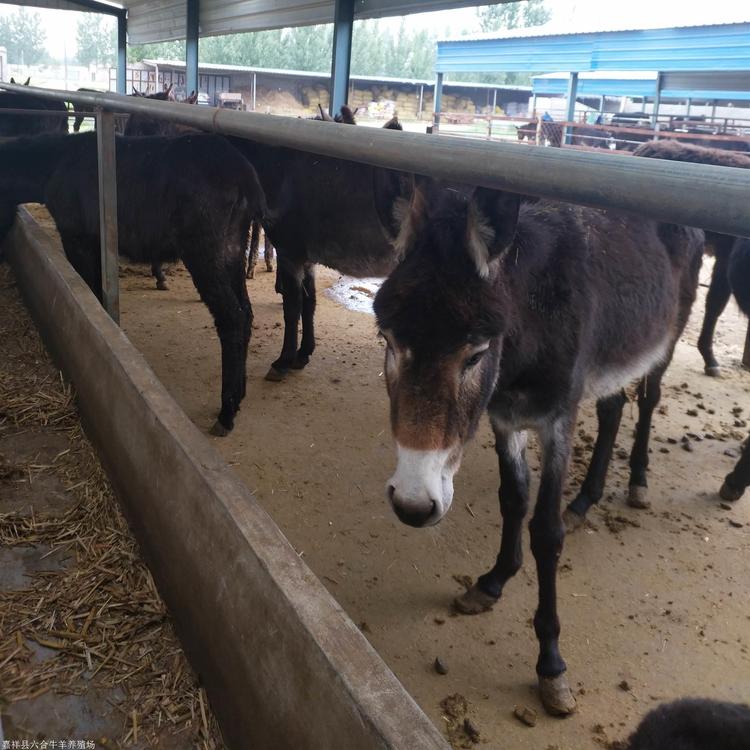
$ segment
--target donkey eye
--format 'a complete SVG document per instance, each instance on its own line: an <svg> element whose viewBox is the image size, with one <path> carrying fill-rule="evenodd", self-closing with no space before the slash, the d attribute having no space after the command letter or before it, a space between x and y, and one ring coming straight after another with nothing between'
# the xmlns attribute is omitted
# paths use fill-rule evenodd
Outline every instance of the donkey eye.
<svg viewBox="0 0 750 750"><path fill-rule="evenodd" d="M464 370L470 369L477 365L486 353L488 349L484 349L476 352L464 362Z"/></svg>

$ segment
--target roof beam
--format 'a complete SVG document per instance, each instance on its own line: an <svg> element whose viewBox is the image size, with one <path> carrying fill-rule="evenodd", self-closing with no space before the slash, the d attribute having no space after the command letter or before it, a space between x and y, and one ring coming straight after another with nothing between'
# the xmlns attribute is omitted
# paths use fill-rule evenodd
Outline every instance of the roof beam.
<svg viewBox="0 0 750 750"><path fill-rule="evenodd" d="M10 4L49 9L63 10L83 12L92 12L115 16L116 17L124 17L128 14L126 8L95 0L32 0L24 2L14 2L12 3L7 0L0 0L0 4Z"/></svg>

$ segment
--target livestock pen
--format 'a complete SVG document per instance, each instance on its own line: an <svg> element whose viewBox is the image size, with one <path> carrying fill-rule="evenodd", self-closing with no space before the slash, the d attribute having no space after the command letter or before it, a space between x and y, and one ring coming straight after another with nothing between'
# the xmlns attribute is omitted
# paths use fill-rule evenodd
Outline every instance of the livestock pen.
<svg viewBox="0 0 750 750"><path fill-rule="evenodd" d="M504 717L505 707L496 702L490 709L488 702L490 696L497 701L492 674L484 666L489 659L502 671L508 683L503 701L532 702L534 697L519 688L515 667L526 664L529 651L524 623L529 602L524 600L524 610L515 609L509 596L504 617L513 617L511 627L502 626L503 639L495 633L500 629L492 620L480 619L467 623L445 616L443 601L446 591L454 588L450 575L461 577L475 569L467 550L491 546L483 540L494 527L491 514L483 524L476 519L494 512L492 508L480 508L473 499L463 511L462 523L455 529L428 535L423 541L410 535L406 542L411 551L407 560L398 555L398 541L406 531L394 534L389 520L381 509L379 482L371 467L381 464L388 451L387 443L378 430L386 427L382 409L378 417L377 402L382 400L382 393L372 393L372 386L383 388L377 375L380 349L373 341L365 349L352 343L344 325L334 336L334 353L325 370L330 383L341 388L325 388L354 427L354 433L344 436L330 405L310 404L310 389L315 389L315 373L300 381L282 387L291 389L283 397L274 385L264 385L266 407L260 407L252 397L246 403L248 432L237 436L237 443L222 443L219 448L260 496L269 498L299 554L310 560L319 576L359 622L360 629L376 644L400 677L434 714L435 692L449 692L449 685L468 685L462 690L480 717L479 728L491 742L497 731L518 733L528 730L504 728L500 717L494 731L486 717L494 712ZM633 210L662 219L709 226L714 229L740 234L749 233L748 220L738 206L737 195L747 194L748 177L738 171L679 164L669 165L627 160L628 165L621 170L591 154L522 154L511 146L457 143L449 139L434 140L408 134L384 134L379 131L358 132L354 129L326 131L326 124L261 119L240 113L218 112L183 113L168 105L139 109L140 102L129 103L113 97L95 97L85 103L132 111L142 111L155 116L240 135L251 135L254 139L296 147L345 158L359 157L371 163L496 187L510 188L521 192ZM656 688L642 687L660 698L670 697L670 677L675 678L666 665L681 652L660 644L645 647L652 659L637 659L640 640L633 637L626 650L611 652L615 645L605 636L619 629L618 608L629 613L643 601L644 592L635 581L632 589L624 592L616 585L623 569L632 571L638 564L638 555L665 538L650 534L659 522L660 510L643 522L607 508L601 523L618 529L618 539L626 534L634 549L616 554L603 548L598 555L586 549L584 536L572 544L573 555L591 555L592 569L601 569L601 559L611 558L611 573L604 577L610 587L595 588L592 574L579 568L574 558L570 562L570 603L584 607L580 621L598 622L597 633L570 630L566 638L579 641L577 646L571 646L580 676L584 707L579 717L563 724L544 726L532 740L518 738L518 743L558 742L575 747L571 738L591 735L589 724L607 715L607 705L617 700L605 689L615 671L621 685L622 699L633 703L627 712L618 709L617 715L630 722L633 708L642 700L640 679L655 664L665 670L665 679ZM203 616L195 603L184 602L188 593L175 584L170 569L184 561L184 552L170 527L174 518L150 519L166 525L145 527L138 517L143 510L137 500L129 499L129 484L139 482L139 491L144 491L143 480L135 476L139 463L120 454L115 458L111 453L107 465L120 478L116 484L122 493L153 567L156 580L169 593L166 597L188 643L188 652L197 662L220 720L224 720L230 738L241 717L232 712L232 702L242 696L226 692L218 673L228 657L225 651L212 661L195 646L202 643L194 631ZM731 609L732 637L741 638L736 610L729 595L740 576L744 535L725 539L717 518L704 522L696 517L700 509L699 491L708 491L710 476L698 491L682 483L679 492L690 492L690 525L682 517L675 501L660 512L669 514L670 533L679 534L682 527L691 544L697 544L701 524L708 529L702 536L715 536L740 551L731 558L714 561L716 581L732 578L728 593L722 593L723 605ZM189 309L191 297L187 286L179 283L178 296L172 303L191 321L186 328L176 327L168 358L160 361L154 340L149 357L166 382L191 366L200 367L204 377L214 377L196 359L198 352L180 346L199 325L200 315ZM678 639L695 626L689 593L683 590L668 599L668 592L676 589L680 571L658 562L666 590L659 588L658 578L651 582L646 593L667 601L666 609L675 615L670 627L677 627L681 618L688 631L680 629ZM149 331L156 321L139 318L136 309L145 292L134 281L133 292L122 312L126 329L144 351L149 350ZM207 548L201 551L206 570L224 585L244 586L257 597L258 582L251 577L231 582L223 574L229 561L226 556L216 557L220 550ZM688 651L697 662L693 676L677 673L676 678L684 680L685 689L696 690L702 683L695 681L708 671L713 650L721 650L725 647L712 641L705 652ZM487 450L475 458L474 471L469 467L466 493L487 494L487 480L479 479L492 459ZM175 394L193 419L203 427L205 406L198 392L201 386L189 393L177 384ZM82 378L72 359L78 352L57 352L69 361L68 374L78 388L84 411L87 393L97 385ZM438 678L445 681L426 688L422 680L436 655L450 666L449 674ZM324 422L330 425L326 433L332 441L330 429L335 428L337 436L323 455L314 451L316 426ZM117 419L97 429L99 448L107 455L108 444L124 426L117 427ZM440 711L461 730L464 713L460 697L446 703ZM235 611L228 611L226 627L231 628L230 638L241 638L234 644L241 646L242 630ZM265 290L258 295L263 313L260 320L273 314L270 286L266 282ZM273 646L280 633L269 633L268 653L251 655L246 658L285 659ZM354 548L370 559L376 558L373 566L361 564L343 541L346 536L355 537ZM339 535L331 544L341 546L341 554L326 555L320 546L324 538L335 533ZM265 699L270 704L284 696L295 695L294 686L285 683ZM257 409L258 428L267 436L263 449L253 442L252 420ZM27 258L22 279L24 290L34 288L34 268ZM336 309L325 305L325 327L336 326ZM351 319L352 327L366 337L369 324L366 319ZM44 301L48 296L41 295L33 306L38 317L47 315ZM590 649L596 653L595 663L584 673L585 653ZM625 667L607 670L603 662L616 656ZM353 439L356 432L374 441L369 450ZM219 465L211 464L210 478L224 482ZM250 731L261 732L264 716L255 715ZM595 601L616 594L623 598L613 606ZM675 562L689 567L696 562L675 552ZM723 398L720 385L715 392L707 392L701 401ZM639 540L635 530L628 529L629 520L642 525L643 540ZM296 460L305 464L299 473L291 475L289 467ZM101 339L103 346L114 334L113 329L102 329ZM207 500L203 496L192 509L200 519L205 517L199 506ZM652 625L649 618L658 613L650 611L640 636L648 633ZM611 736L622 728L602 726L602 735ZM425 621L438 635L429 636L419 629ZM88 417L95 425L108 417L92 412ZM248 691L257 672L250 670L245 676ZM337 661L336 669L321 676L322 680L330 679L343 665ZM199 627L219 627L215 610L210 622ZM340 449L349 456L339 464L334 449ZM322 464L323 470L307 476L313 463ZM387 708L370 705L380 720ZM24 265L24 259L14 251L13 266ZM293 527L293 516L308 520L297 529ZM200 587L194 587L188 594L195 599L201 599ZM168 538L171 556L158 548ZM313 532L306 540L302 532L305 525L312 526ZM462 652L469 632L474 646ZM524 645L517 649L503 647L514 640ZM746 657L739 656L737 669L745 669ZM67 333L58 336L58 346L65 346ZM484 648L498 649L496 656L487 656ZM394 725L392 738L404 730L400 725ZM598 545L604 545L608 537L602 534L597 537ZM283 411L266 408L282 401ZM686 471L686 465L674 465L675 473ZM128 452L134 448L131 437L124 447ZM170 422L168 430L179 435L179 430ZM302 503L308 506L309 516L302 514ZM117 463L126 461L129 475ZM251 369L251 384L255 379L256 369ZM260 426L264 419L271 420L264 429ZM289 425L282 434L278 424ZM660 491L667 494L667 479ZM695 585L710 585L698 578ZM55 324L49 318L43 329ZM273 468L274 460L282 464L277 470ZM394 575L404 585L395 586ZM183 622L189 610L191 622ZM159 393L156 403L167 397ZM597 675L597 666L607 676ZM448 569L442 567L442 559L447 561ZM719 682L715 672L710 681ZM305 409L295 414L294 406ZM274 446L273 440L287 444ZM689 399L688 395L678 394L681 399ZM261 673L268 675L269 664ZM469 659L462 659L462 653L469 654ZM394 571L392 561L400 563ZM244 494L242 502L251 502ZM387 606L377 604L385 599ZM359 620L360 612L368 614ZM430 737L426 728L423 737Z"/></svg>

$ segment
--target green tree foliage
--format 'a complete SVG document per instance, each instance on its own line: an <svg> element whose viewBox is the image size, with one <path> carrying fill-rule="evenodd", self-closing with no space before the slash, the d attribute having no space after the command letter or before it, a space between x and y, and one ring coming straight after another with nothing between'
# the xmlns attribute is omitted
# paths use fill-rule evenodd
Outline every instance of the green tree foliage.
<svg viewBox="0 0 750 750"><path fill-rule="evenodd" d="M22 7L11 15L0 17L0 45L7 48L9 62L16 64L39 64L49 57L45 47L45 33L41 25L41 20L39 12L30 12Z"/></svg>
<svg viewBox="0 0 750 750"><path fill-rule="evenodd" d="M202 38L199 47L200 62L320 72L330 72L333 38L332 24ZM410 31L403 22L395 34L386 30L376 21L355 22L352 57L352 70L353 74L419 78L433 78L434 72L435 36L427 31ZM136 62L145 59L161 59L184 60L184 41L129 47L129 59Z"/></svg>
<svg viewBox="0 0 750 750"><path fill-rule="evenodd" d="M176 41L128 46L128 62L139 62L145 59L185 60L185 42L182 40Z"/></svg>
<svg viewBox="0 0 750 750"><path fill-rule="evenodd" d="M84 65L94 64L105 65L113 65L115 60L116 40L116 28L112 19L98 14L87 14L78 21L76 34L78 51L77 56L78 61Z"/></svg>
<svg viewBox="0 0 750 750"><path fill-rule="evenodd" d="M524 0L497 4L477 9L477 15L480 27L483 32L510 30L517 28L524 28L542 25L551 19L551 11L546 5L544 0ZM485 72L481 73L455 73L447 77L451 80L459 80L471 82L494 83L500 85L531 85L531 73L501 72Z"/></svg>
<svg viewBox="0 0 750 750"><path fill-rule="evenodd" d="M542 25L551 19L551 11L545 5L545 0L525 0L521 2L508 2L477 9L477 14L482 32L490 32L500 30L508 30Z"/></svg>

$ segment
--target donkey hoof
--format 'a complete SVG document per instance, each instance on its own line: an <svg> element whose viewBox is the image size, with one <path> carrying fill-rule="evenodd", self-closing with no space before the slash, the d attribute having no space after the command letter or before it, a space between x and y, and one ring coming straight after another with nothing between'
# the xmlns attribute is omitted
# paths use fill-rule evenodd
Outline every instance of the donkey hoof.
<svg viewBox="0 0 750 750"><path fill-rule="evenodd" d="M717 365L705 365L704 371L707 376L714 377L721 377L721 368Z"/></svg>
<svg viewBox="0 0 750 750"><path fill-rule="evenodd" d="M210 434L214 436L220 437L224 437L228 435L230 431L230 429L221 424L221 422L217 420L210 430Z"/></svg>
<svg viewBox="0 0 750 750"><path fill-rule="evenodd" d="M562 515L562 520L565 528L566 534L572 533L584 525L585 517L568 508L566 508Z"/></svg>
<svg viewBox="0 0 750 750"><path fill-rule="evenodd" d="M304 368L308 364L310 359L309 355L297 353L297 354L292 364L292 369L300 370Z"/></svg>
<svg viewBox="0 0 750 750"><path fill-rule="evenodd" d="M638 485L630 485L627 500L628 506L639 509L647 509L651 507L651 502L647 499L648 488Z"/></svg>
<svg viewBox="0 0 750 750"><path fill-rule="evenodd" d="M265 376L265 380L273 382L282 382L285 378L289 370L279 370L272 366L269 370Z"/></svg>
<svg viewBox="0 0 750 750"><path fill-rule="evenodd" d="M539 677L539 682L540 698L543 705L548 714L555 716L567 716L575 712L576 708L576 701L571 690L565 672L555 677Z"/></svg>
<svg viewBox="0 0 750 750"><path fill-rule="evenodd" d="M455 598L453 602L454 609L461 614L472 615L483 613L491 610L496 602L497 599L485 593L475 585L474 585L463 594Z"/></svg>
<svg viewBox="0 0 750 750"><path fill-rule="evenodd" d="M166 291L169 289L165 281L157 280L156 286L157 290Z"/></svg>
<svg viewBox="0 0 750 750"><path fill-rule="evenodd" d="M737 501L741 497L745 490L736 490L729 485L725 480L722 485L719 491L720 498L726 501L733 502Z"/></svg>

